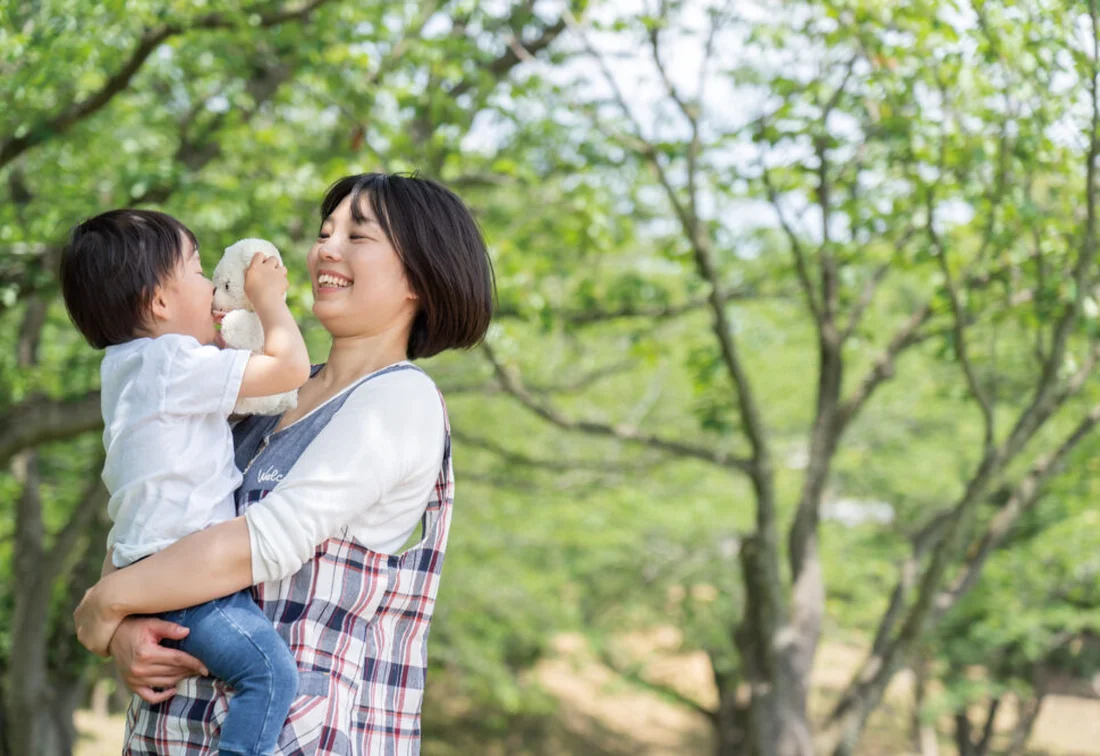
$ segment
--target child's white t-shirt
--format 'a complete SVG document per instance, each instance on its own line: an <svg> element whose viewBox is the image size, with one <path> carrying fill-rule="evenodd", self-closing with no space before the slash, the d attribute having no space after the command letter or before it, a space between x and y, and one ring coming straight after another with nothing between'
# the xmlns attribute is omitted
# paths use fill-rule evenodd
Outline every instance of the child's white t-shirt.
<svg viewBox="0 0 1100 756"><path fill-rule="evenodd" d="M189 534L236 516L233 494L243 478L234 463L233 439L228 419L234 408L250 352L206 346L189 336L170 334L152 338L142 338L108 347L101 365L101 397L106 455L103 478L110 495L108 511L113 523L106 546L113 548L114 565L120 568L162 549Z"/></svg>

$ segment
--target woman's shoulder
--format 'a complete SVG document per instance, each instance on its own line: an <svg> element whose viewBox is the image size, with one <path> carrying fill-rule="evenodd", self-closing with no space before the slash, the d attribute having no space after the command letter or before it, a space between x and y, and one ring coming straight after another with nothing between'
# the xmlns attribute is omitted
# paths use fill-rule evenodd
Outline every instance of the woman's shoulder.
<svg viewBox="0 0 1100 756"><path fill-rule="evenodd" d="M386 454L397 454L402 460L399 467L406 470L434 469L438 464L437 450L443 449L447 431L446 411L440 394L431 378L420 369L410 368L392 370L376 376L353 389L333 420L342 434L354 434L359 448L372 460Z"/></svg>
<svg viewBox="0 0 1100 756"><path fill-rule="evenodd" d="M442 416L442 404L441 395L435 383L427 373L409 363L399 363L375 374L352 389L344 406L356 411L365 408L406 417L436 415Z"/></svg>

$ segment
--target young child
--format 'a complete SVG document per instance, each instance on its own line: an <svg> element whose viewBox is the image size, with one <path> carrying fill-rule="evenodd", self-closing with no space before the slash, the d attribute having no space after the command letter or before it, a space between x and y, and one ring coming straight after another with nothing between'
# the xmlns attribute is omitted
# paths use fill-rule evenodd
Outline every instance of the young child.
<svg viewBox="0 0 1100 756"><path fill-rule="evenodd" d="M178 220L159 212L125 209L103 213L74 227L61 259L61 286L71 319L93 347L106 350L101 367L102 404L106 461L102 476L110 494L108 511L114 525L108 538L108 557L115 568L123 568L166 547L189 534L235 516L234 492L243 479L234 462L232 436L228 421L238 397L265 396L299 388L309 377L309 361L304 341L285 303L286 271L274 258L254 257L246 273L245 289L265 333L263 354L218 348L212 307L213 285L203 274L195 236ZM212 674L235 689L221 730L219 754L272 754L297 688L297 669L293 654L246 591L162 616L191 630L178 647L201 660Z"/></svg>

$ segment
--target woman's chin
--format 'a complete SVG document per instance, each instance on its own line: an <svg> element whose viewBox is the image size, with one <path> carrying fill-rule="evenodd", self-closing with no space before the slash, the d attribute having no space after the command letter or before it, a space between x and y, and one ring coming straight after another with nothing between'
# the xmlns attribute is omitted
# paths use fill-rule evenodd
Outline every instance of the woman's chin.
<svg viewBox="0 0 1100 756"><path fill-rule="evenodd" d="M313 314L323 327L330 331L339 324L338 323L346 318L348 314L348 308L339 303L330 299L325 298L323 299L315 299L312 306L312 310Z"/></svg>

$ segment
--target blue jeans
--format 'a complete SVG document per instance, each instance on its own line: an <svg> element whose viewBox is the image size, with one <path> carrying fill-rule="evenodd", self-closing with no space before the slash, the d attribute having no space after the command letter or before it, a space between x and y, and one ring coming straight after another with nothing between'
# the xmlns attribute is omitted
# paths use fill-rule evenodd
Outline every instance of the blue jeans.
<svg viewBox="0 0 1100 756"><path fill-rule="evenodd" d="M273 752L298 686L298 674L296 662L288 647L246 590L201 605L161 614L160 618L190 628L188 636L172 645L201 660L213 675L233 688L227 715L221 727L219 753L223 756L266 756Z"/></svg>

